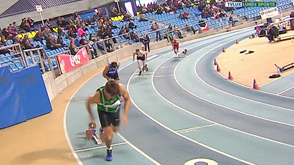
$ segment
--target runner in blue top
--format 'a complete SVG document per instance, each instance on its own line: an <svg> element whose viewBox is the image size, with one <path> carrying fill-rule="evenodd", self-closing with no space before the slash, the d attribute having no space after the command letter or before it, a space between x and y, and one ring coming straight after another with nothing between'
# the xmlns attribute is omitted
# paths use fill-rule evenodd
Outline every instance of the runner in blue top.
<svg viewBox="0 0 294 165"><path fill-rule="evenodd" d="M120 67L120 62L113 62L109 63L109 65L105 66L103 73L103 78L104 76L107 80L112 79L119 81L118 71L119 65Z"/></svg>

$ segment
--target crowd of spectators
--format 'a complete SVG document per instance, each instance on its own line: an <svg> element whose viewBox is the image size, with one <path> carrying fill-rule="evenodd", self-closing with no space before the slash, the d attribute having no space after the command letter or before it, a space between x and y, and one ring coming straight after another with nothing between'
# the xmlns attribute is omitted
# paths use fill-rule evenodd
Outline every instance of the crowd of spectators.
<svg viewBox="0 0 294 165"><path fill-rule="evenodd" d="M89 17L85 20L82 19L78 12L73 13L71 16L66 18L61 16L57 18L56 24L52 25L52 21L49 19L44 20L44 24L39 24L39 26L35 26L35 22L29 17L23 18L19 26L17 26L16 22L11 23L7 28L3 28L1 34L1 45L5 46L5 40L13 40L14 43L20 43L24 49L29 49L39 47L41 44L34 44L34 40L44 44L46 49L52 50L64 47L74 54L77 52L78 48L85 45L89 45L93 58L97 57L97 53L93 46L93 42L97 42L97 48L103 52L110 52L114 50L114 45L117 41L114 37L113 29L120 28L119 33L121 35L126 39L130 39L136 42L142 42L148 51L148 44L151 39L146 40L146 34L140 39L138 33L132 31L138 27L134 22L134 18L129 14L125 10L122 6L119 10L115 4L111 8L111 16L113 17L123 15L122 21L124 25L120 27L114 26L108 15L105 15L100 8L96 9L93 18ZM212 4L206 4L206 1L186 0L177 1L173 2L172 0L166 0L166 2L160 5L155 2L137 6L139 13L139 21L151 21L143 16L144 13L153 12L157 14L168 12L172 14L177 13L179 9L183 9L183 7L191 7L196 4L198 5L198 9L202 11L202 17L216 17L214 18L226 17L226 10L221 2L217 2ZM156 21L152 23L150 28L156 35L156 41L160 41L162 38L166 38L169 36L161 36L158 23ZM175 32L179 39L183 37L180 30L176 26L172 27L168 27L167 32ZM25 32L35 32L34 37L30 39L26 34L22 39L17 35ZM182 19L187 19L192 16L186 11L185 11L178 16ZM196 31L194 27L186 23L186 30L195 33ZM96 34L87 34L88 28L96 28L98 29ZM103 45L102 39L108 39ZM65 43L64 38L70 41L69 43Z"/></svg>

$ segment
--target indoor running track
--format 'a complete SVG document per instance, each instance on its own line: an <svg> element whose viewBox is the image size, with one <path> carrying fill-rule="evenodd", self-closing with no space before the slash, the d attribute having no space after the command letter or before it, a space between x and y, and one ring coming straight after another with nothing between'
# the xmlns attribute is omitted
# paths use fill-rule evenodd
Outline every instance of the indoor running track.
<svg viewBox="0 0 294 165"><path fill-rule="evenodd" d="M129 120L127 126L121 125L120 133L116 134L113 141L113 159L111 163L105 161L106 149L104 145L96 145L91 141L85 140L85 133L90 119L85 107L85 99L89 96L94 94L95 90L106 82L101 73L99 73L83 85L74 95L69 102L65 117L65 131L72 150L79 164L89 165L100 164L135 165L150 165L154 164L171 165L197 164L220 165L238 165L247 164L270 165L294 165L294 143L294 95L292 91L294 83L282 89L278 88L276 84L280 81L289 81L291 75L261 87L259 91L242 86L228 80L215 71L213 61L220 53L223 47L228 47L234 44L237 38L239 42L254 33L253 27L187 42L181 44L181 50L188 49L188 56L175 58L171 47L149 53L148 58L149 71L139 76L137 65L132 59L122 62L119 73L122 82L127 88L133 101L129 111ZM91 108L96 111L96 105ZM267 91L276 91L271 94Z"/></svg>

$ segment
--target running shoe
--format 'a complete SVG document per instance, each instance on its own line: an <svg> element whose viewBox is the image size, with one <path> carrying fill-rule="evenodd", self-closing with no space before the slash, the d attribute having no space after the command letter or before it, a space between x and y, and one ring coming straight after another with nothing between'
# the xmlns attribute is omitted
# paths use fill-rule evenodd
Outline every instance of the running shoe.
<svg viewBox="0 0 294 165"><path fill-rule="evenodd" d="M112 156L112 149L110 148L111 149L107 149L106 161L112 161L113 157Z"/></svg>
<svg viewBox="0 0 294 165"><path fill-rule="evenodd" d="M140 70L139 75L141 75L142 71L141 72Z"/></svg>

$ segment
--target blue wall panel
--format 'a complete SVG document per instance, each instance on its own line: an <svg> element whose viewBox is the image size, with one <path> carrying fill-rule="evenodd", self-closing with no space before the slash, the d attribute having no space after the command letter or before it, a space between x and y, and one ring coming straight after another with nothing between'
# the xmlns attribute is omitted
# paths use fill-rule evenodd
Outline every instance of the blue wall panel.
<svg viewBox="0 0 294 165"><path fill-rule="evenodd" d="M27 120L47 113L51 112L52 110L51 104L44 84L43 79L38 66L28 68L12 73L10 72L8 67L0 68L0 128L4 128Z"/></svg>

